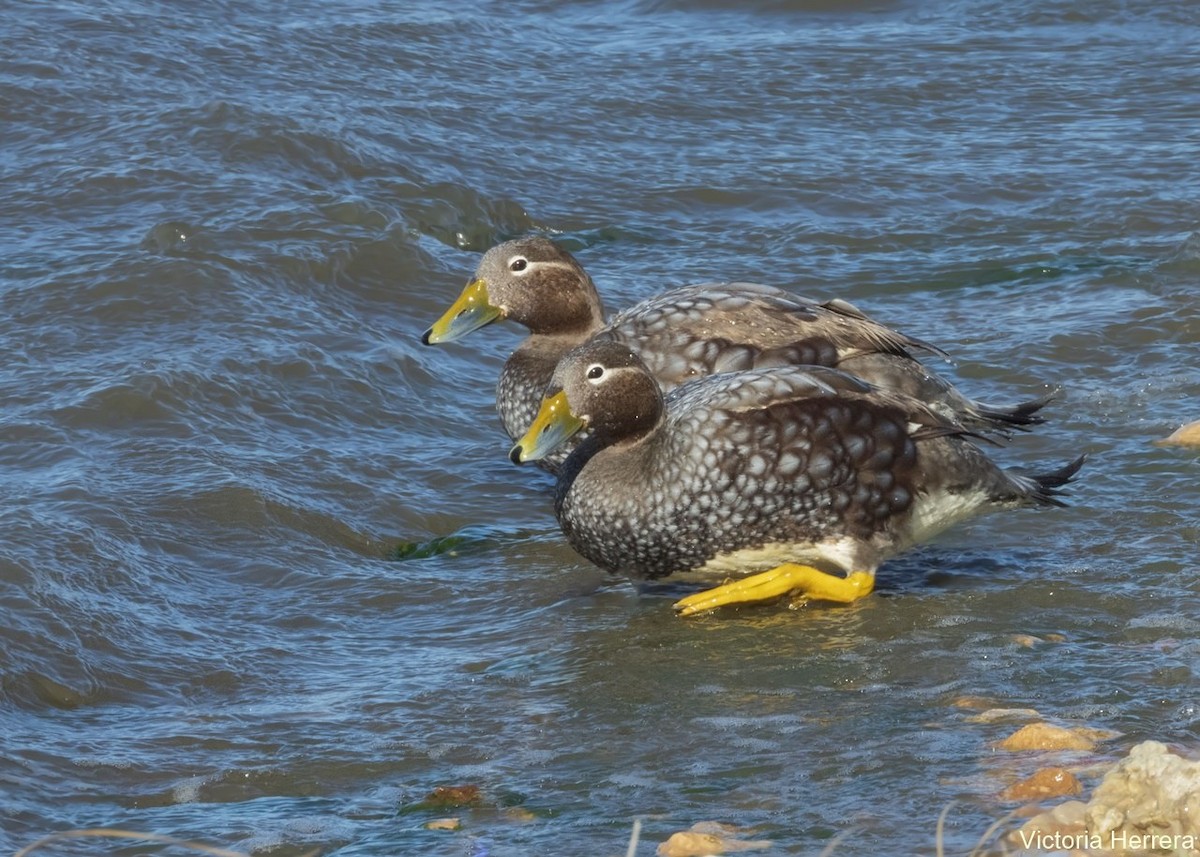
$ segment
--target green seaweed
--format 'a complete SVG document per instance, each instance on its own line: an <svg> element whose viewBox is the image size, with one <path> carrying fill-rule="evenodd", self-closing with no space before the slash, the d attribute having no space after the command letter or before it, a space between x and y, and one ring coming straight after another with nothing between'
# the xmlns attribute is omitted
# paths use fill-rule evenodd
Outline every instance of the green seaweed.
<svg viewBox="0 0 1200 857"><path fill-rule="evenodd" d="M421 541L402 541L397 543L388 550L386 558L398 561L425 559L441 556L455 556L485 552L499 547L526 539L529 534L524 532L508 533L484 526L469 526L450 534Z"/></svg>

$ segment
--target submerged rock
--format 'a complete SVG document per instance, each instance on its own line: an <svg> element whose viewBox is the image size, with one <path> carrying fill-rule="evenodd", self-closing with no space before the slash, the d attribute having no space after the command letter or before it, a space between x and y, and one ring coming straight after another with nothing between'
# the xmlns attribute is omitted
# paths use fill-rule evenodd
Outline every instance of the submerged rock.
<svg viewBox="0 0 1200 857"><path fill-rule="evenodd" d="M687 831L676 832L670 836L666 842L660 844L656 850L657 857L705 857L735 852L771 848L771 841L752 841L739 838L741 831L732 826L715 822L699 822Z"/></svg>
<svg viewBox="0 0 1200 857"><path fill-rule="evenodd" d="M966 717L965 721L969 723L993 723L1020 720L1031 720L1040 718L1041 714L1037 710L1029 708L990 708L977 714Z"/></svg>
<svg viewBox="0 0 1200 857"><path fill-rule="evenodd" d="M1033 648L1039 645L1050 643L1061 643L1066 641L1066 637L1058 633L1050 633L1039 636L1024 633L1012 635L1013 642L1025 648Z"/></svg>
<svg viewBox="0 0 1200 857"><path fill-rule="evenodd" d="M1091 751L1096 747L1097 737L1091 730L1065 728L1046 723L1034 723L1023 727L998 744L998 748L1010 751L1039 750L1078 750Z"/></svg>
<svg viewBox="0 0 1200 857"><path fill-rule="evenodd" d="M1156 444L1160 446L1174 445L1187 446L1200 446L1200 421L1196 421L1182 426L1166 438L1156 441Z"/></svg>
<svg viewBox="0 0 1200 857"><path fill-rule="evenodd" d="M1036 801L1048 798L1081 794L1082 785L1076 776L1066 769L1059 767L1051 767L1042 769L1025 779L1010 786L1001 793L1000 798L1007 801Z"/></svg>

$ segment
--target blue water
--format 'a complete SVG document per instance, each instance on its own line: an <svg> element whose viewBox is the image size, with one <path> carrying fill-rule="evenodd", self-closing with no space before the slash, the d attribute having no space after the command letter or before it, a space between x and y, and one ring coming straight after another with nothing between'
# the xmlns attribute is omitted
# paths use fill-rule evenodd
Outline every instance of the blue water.
<svg viewBox="0 0 1200 857"><path fill-rule="evenodd" d="M1200 415L1200 29L1192 3L1103 0L928 2L759 0L367 4L229 0L188 6L152 2L7 4L0 64L0 533L0 853L73 827L127 827L262 854L623 854L634 818L645 820L640 854L699 820L734 822L781 854L818 855L835 834L850 832L836 853L931 854L937 815L952 801L946 843L962 852L1011 807L997 796L1008 783L1051 761L1095 784L1095 765L1150 737L1195 750L1200 734L1199 456L1151 443ZM554 234L589 268L612 310L687 281L752 280L857 303L880 320L946 348L955 362L936 366L977 398L1005 403L1062 388L1047 425L994 453L1006 465L1043 469L1090 454L1067 509L1007 513L972 522L882 568L878 593L851 608L757 608L680 621L666 596L640 595L574 555L554 524L546 475L509 465L491 394L499 366L521 332L497 326L454 346L423 348L419 334L452 301L488 245L532 230ZM984 707L1035 707L1051 722L1109 730L1097 754L1010 757L991 748L1017 725L971 720ZM432 808L422 802L437 786L478 785L478 806ZM426 831L429 819L460 816L460 831ZM146 846L115 841L103 853L146 854ZM56 853L98 853L87 842L52 846Z"/></svg>

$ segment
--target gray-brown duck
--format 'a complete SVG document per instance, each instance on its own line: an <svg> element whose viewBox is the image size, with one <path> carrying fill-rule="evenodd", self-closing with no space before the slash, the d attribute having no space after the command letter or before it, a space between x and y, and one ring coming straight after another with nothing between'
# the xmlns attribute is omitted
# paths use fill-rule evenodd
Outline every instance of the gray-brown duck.
<svg viewBox="0 0 1200 857"><path fill-rule="evenodd" d="M604 569L636 579L706 579L751 576L683 599L675 605L684 615L732 603L783 597L850 602L872 591L875 570L882 561L962 520L992 508L1064 505L1057 495L1082 464L1082 458L1052 473L1029 477L1001 470L974 444L965 428L912 397L874 387L844 372L824 367L775 367L716 374L679 387L665 397L645 363L622 343L597 339L575 348L558 363L537 418L510 453L516 463L539 459L581 428L591 431L567 458L558 476L554 510L565 536L578 552Z"/></svg>
<svg viewBox="0 0 1200 857"><path fill-rule="evenodd" d="M640 356L664 390L711 373L767 366L808 364L841 368L873 384L912 395L974 430L1003 433L1043 422L1035 413L1051 398L1047 396L1006 408L973 402L911 355L913 350L942 354L940 349L881 325L841 299L820 303L767 286L745 283L710 283L671 290L620 312L606 325L602 301L590 276L572 255L543 236L533 236L499 244L485 252L474 275L456 302L422 335L427 345L454 341L500 318L523 324L531 332L506 361L497 386L497 408L506 432L514 440L525 432L538 409L543 391L564 353L598 333L626 345ZM570 449L565 448L550 455L543 465L554 471Z"/></svg>

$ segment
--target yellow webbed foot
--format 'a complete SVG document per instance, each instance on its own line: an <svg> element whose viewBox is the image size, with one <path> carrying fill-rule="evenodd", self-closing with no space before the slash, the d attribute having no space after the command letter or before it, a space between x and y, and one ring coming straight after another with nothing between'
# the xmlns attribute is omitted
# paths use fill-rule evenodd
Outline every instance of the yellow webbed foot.
<svg viewBox="0 0 1200 857"><path fill-rule="evenodd" d="M869 594L873 590L874 576L871 572L854 572L842 578L809 566L787 563L773 569L690 595L676 602L673 607L683 617L729 605L761 602L789 595L793 595L793 601L823 600L844 603L850 603Z"/></svg>
<svg viewBox="0 0 1200 857"><path fill-rule="evenodd" d="M843 578L817 571L818 577L813 579L807 587L793 594L792 605L813 600L820 600L841 603L850 603L868 595L874 590L874 574L870 572L852 572Z"/></svg>

